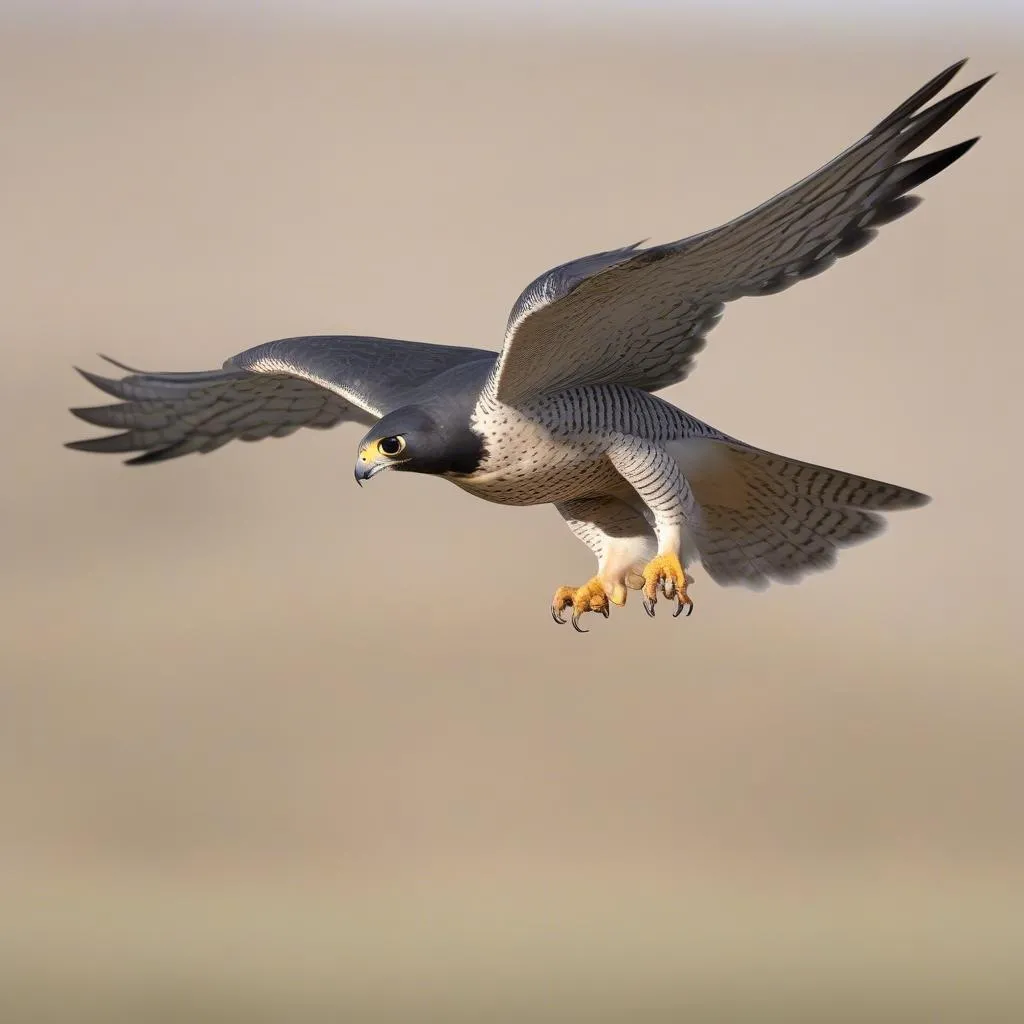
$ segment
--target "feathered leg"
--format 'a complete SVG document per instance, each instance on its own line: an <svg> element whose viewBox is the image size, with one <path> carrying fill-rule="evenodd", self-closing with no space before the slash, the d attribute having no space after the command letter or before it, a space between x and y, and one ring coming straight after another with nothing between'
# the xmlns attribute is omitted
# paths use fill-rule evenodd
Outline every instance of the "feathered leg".
<svg viewBox="0 0 1024 1024"><path fill-rule="evenodd" d="M580 616L590 610L608 616L611 604L625 605L628 589L639 589L643 585L642 566L655 547L655 534L641 512L620 499L609 496L597 496L560 503L555 506L575 535L591 549L598 559L598 574L581 587L560 587L553 598L551 612L556 622L563 623L562 612L571 607L573 628L583 632L579 624Z"/></svg>
<svg viewBox="0 0 1024 1024"><path fill-rule="evenodd" d="M667 597L675 596L677 603L675 616L685 611L688 616L694 607L687 591L688 580L682 564L684 535L688 533L687 523L695 521L699 514L692 490L683 476L675 459L661 447L638 437L627 436L620 439L608 452L608 457L623 479L632 487L651 513L658 545L657 554L643 569L645 609L652 618L659 590Z"/></svg>

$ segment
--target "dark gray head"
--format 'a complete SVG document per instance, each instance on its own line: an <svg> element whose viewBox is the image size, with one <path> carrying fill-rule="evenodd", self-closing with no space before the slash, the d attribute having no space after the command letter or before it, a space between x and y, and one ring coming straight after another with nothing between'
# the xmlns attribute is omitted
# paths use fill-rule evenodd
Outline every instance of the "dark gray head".
<svg viewBox="0 0 1024 1024"><path fill-rule="evenodd" d="M468 417L459 417L459 422L450 422L448 417L435 411L429 412L421 406L415 405L401 408L386 415L370 429L359 444L354 476L359 483L385 470L391 469L432 474L470 474L478 467L483 453L483 440L469 429Z"/></svg>
<svg viewBox="0 0 1024 1024"><path fill-rule="evenodd" d="M471 418L481 388L495 359L491 356L483 360L457 366L424 382L406 397L407 404L385 415L368 431L359 445L355 471L356 480L361 483L387 468L438 475L447 473L469 475L478 468L484 455L483 439L470 429Z"/></svg>

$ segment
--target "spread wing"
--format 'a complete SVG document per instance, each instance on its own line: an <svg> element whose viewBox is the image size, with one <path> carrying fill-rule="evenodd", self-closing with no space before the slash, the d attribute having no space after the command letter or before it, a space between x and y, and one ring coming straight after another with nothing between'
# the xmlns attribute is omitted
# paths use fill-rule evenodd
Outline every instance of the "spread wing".
<svg viewBox="0 0 1024 1024"><path fill-rule="evenodd" d="M675 242L647 248L631 247L589 256L555 268L533 282L518 299L510 315L503 348L488 385L499 400L513 404L538 394L584 384L619 383L653 391L684 379L727 302L745 296L772 294L828 268L838 258L859 250L875 236L877 228L911 211L921 200L906 194L965 154L977 138L913 159L904 159L955 115L989 79L985 78L921 110L962 68L963 60L935 77L857 142L819 170L757 208L720 227Z"/></svg>
<svg viewBox="0 0 1024 1024"><path fill-rule="evenodd" d="M464 362L495 358L495 353L483 350L388 339L338 336L318 336L277 340L251 348L227 360L220 370L192 372L142 372L108 359L130 375L114 380L79 370L90 383L119 400L117 404L70 410L74 415L91 424L117 429L122 432L67 444L77 450L113 453L144 453L126 461L133 464L156 462L194 452L208 453L234 439L249 441L285 436L302 427L325 428L348 421L369 425L403 403L403 397L436 375Z"/></svg>

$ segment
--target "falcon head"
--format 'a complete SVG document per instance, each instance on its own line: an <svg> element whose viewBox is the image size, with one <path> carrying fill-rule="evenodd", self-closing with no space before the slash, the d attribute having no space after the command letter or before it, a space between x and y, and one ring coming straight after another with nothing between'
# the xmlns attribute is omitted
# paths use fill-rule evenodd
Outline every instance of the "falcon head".
<svg viewBox="0 0 1024 1024"><path fill-rule="evenodd" d="M463 475L471 473L478 467L483 450L481 438L471 431L467 420L461 416L454 420L436 412L429 412L421 406L408 406L387 414L374 425L359 444L355 468L355 479L359 484L386 470L400 470L438 475L449 474Z"/></svg>

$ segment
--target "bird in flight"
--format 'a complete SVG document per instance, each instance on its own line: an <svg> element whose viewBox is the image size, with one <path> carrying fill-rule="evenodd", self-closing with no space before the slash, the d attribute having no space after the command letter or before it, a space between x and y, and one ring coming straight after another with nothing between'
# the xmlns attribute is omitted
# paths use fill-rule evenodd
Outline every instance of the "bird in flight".
<svg viewBox="0 0 1024 1024"><path fill-rule="evenodd" d="M933 78L848 149L789 189L722 226L669 243L646 247L636 244L575 259L542 274L523 291L511 310L501 352L370 337L312 336L268 341L229 358L220 369L195 372L143 372L108 359L128 375L113 380L79 370L92 385L119 400L116 404L70 410L87 423L121 431L67 445L83 452L140 453L127 462L145 464L216 449L232 440L252 441L352 421L368 428L357 448L354 476L360 484L385 471L438 474L476 497L508 505L553 504L574 534L597 556L597 573L581 586L561 586L552 597L551 616L582 631L580 617L625 604L629 590L638 590L651 617L660 596L673 603L674 615L693 610L686 568L698 562L715 582L763 588L771 581L791 581L834 564L838 548L875 536L885 525L881 513L922 506L930 499L913 490L768 452L721 432L653 394L686 378L728 301L772 294L819 273L871 241L879 227L907 214L921 201L908 193L967 153L977 137L923 156L910 155L961 109L991 75L928 105L960 71L962 60Z"/></svg>

